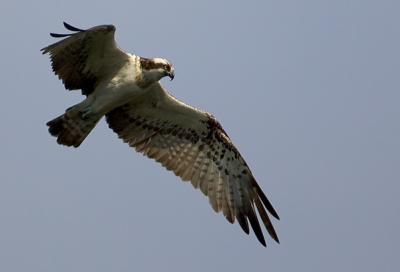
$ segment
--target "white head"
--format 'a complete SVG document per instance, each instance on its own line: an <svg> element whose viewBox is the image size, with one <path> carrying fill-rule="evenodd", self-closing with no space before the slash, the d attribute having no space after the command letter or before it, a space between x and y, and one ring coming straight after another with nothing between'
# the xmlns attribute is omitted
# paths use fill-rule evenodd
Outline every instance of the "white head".
<svg viewBox="0 0 400 272"><path fill-rule="evenodd" d="M140 62L142 70L143 77L147 80L156 82L157 81L166 76L169 76L172 81L174 77L174 69L172 65L165 59L161 58L156 58L150 59L144 58L140 58Z"/></svg>

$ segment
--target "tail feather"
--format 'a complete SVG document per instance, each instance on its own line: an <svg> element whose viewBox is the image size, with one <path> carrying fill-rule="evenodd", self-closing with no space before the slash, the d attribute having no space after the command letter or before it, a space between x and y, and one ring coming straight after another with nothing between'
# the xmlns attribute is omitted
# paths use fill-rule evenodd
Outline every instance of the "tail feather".
<svg viewBox="0 0 400 272"><path fill-rule="evenodd" d="M50 121L46 124L49 128L49 132L52 136L57 137L57 142L62 145L78 147L84 140L95 126L99 120L100 120L101 116L90 116L86 118L83 118L78 109L78 107L72 107L66 111L66 113Z"/></svg>

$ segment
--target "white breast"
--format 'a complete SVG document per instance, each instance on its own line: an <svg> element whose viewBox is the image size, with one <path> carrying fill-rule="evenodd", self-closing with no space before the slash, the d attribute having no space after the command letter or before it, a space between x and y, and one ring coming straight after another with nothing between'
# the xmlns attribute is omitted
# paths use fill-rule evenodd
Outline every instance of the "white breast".
<svg viewBox="0 0 400 272"><path fill-rule="evenodd" d="M136 96L144 93L144 90L137 85L138 81L141 77L140 65L138 65L139 61L137 56L132 55L128 62L118 71L114 71L111 73L113 77L100 82L93 93L87 98L91 100L91 107L93 111L104 114L114 108L125 104Z"/></svg>

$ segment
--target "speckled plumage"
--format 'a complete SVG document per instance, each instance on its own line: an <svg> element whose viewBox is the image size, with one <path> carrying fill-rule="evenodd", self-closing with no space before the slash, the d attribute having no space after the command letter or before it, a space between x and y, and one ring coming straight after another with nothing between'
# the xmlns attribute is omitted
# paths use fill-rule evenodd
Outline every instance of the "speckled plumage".
<svg viewBox="0 0 400 272"><path fill-rule="evenodd" d="M164 90L158 81L165 75L173 76L173 67L162 59L146 59L124 53L116 45L114 39L115 26L99 26L84 31L65 24L68 30L79 31L75 34L52 34L53 37L68 37L43 49L43 53L50 53L53 69L62 81L67 89L80 89L87 97L84 101L68 109L66 113L48 122L49 132L58 139L58 143L69 146L79 146L104 114L110 128L125 142L139 152L160 163L185 181L190 181L195 188L199 188L208 198L213 209L217 212L221 211L229 222L234 223L236 219L244 231L249 234L249 222L261 244L267 245L257 217L257 212L269 234L275 241L279 241L271 222L268 213L278 219L278 215L255 180L248 166L218 121L210 114L194 108L180 101Z"/></svg>

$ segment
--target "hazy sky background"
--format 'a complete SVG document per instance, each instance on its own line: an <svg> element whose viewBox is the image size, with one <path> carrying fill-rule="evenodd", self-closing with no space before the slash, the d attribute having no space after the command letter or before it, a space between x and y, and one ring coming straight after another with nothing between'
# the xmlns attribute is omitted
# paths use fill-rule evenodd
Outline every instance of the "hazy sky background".
<svg viewBox="0 0 400 272"><path fill-rule="evenodd" d="M339 0L289 1L89 1L2 1L0 11L1 144L0 166L0 272L133 271L399 271L400 217L400 1ZM62 20L82 28L112 22L117 28L116 39L122 49L142 56L167 58L175 65L175 81L161 81L176 97L199 108L210 111L218 118L249 164L256 178L278 211L282 221L273 221L281 241L280 246L268 238L268 247L263 249L253 234L246 236L237 224L231 225L219 214L214 213L203 195L155 163L130 149L102 121L79 149L60 147L48 133L45 123L82 99L79 93L66 92L57 77L52 74L48 57L40 54L39 49L53 42L48 32L63 32Z"/></svg>

